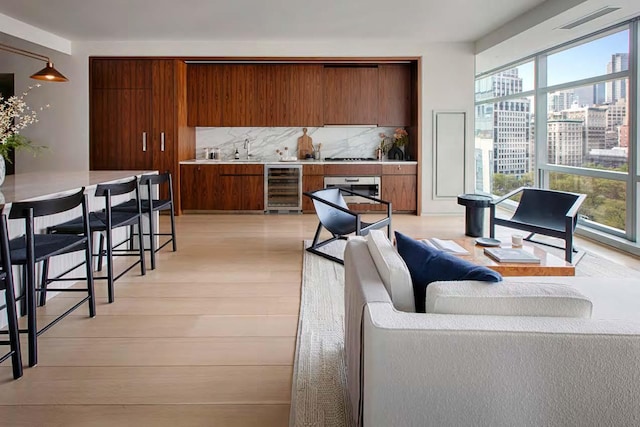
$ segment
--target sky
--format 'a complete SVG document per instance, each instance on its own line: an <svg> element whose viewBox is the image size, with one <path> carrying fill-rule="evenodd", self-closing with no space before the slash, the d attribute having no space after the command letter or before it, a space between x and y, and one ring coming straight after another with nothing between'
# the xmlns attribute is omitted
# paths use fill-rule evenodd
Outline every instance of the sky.
<svg viewBox="0 0 640 427"><path fill-rule="evenodd" d="M548 78L548 86L606 74L607 70L607 63L611 61L612 53L629 53L629 31L625 30L548 56L547 60ZM523 90L533 90L533 62L519 67L519 74L523 79Z"/></svg>

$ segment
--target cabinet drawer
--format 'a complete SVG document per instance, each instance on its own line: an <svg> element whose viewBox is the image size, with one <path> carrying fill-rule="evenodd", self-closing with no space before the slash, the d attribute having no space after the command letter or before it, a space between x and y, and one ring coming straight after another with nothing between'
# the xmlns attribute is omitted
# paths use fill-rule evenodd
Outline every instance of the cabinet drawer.
<svg viewBox="0 0 640 427"><path fill-rule="evenodd" d="M417 175L417 164L409 164L405 165L401 164L388 164L386 165L382 165L382 175Z"/></svg>
<svg viewBox="0 0 640 427"><path fill-rule="evenodd" d="M324 166L324 174L331 176L379 176L381 173L381 165L377 164L358 164L360 165L352 164L345 164L337 165L332 164Z"/></svg>
<svg viewBox="0 0 640 427"><path fill-rule="evenodd" d="M303 165L303 176L310 175L324 175L324 165L318 164L316 165Z"/></svg>
<svg viewBox="0 0 640 427"><path fill-rule="evenodd" d="M224 164L215 166L219 168L219 175L264 175L264 170L263 165L259 164Z"/></svg>

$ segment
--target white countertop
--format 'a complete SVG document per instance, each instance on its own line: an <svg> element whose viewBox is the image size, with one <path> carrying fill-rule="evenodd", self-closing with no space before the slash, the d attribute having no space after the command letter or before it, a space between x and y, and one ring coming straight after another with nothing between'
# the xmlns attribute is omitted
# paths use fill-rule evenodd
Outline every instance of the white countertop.
<svg viewBox="0 0 640 427"><path fill-rule="evenodd" d="M118 170L116 171L110 170L108 171L83 171L61 172L38 172L10 175L6 176L4 183L0 187L0 203L10 203L32 199L78 189L82 187L88 187L103 183L125 179L132 176L147 173L155 173L155 171L133 170Z"/></svg>
<svg viewBox="0 0 640 427"><path fill-rule="evenodd" d="M349 165L358 164L370 165L373 164L417 164L417 161L397 161L389 160L379 161L375 160L369 161L340 161L310 160L280 161L276 159L270 160L218 160L196 159L181 161L180 164L261 164L303 164L301 165L310 164L351 164Z"/></svg>

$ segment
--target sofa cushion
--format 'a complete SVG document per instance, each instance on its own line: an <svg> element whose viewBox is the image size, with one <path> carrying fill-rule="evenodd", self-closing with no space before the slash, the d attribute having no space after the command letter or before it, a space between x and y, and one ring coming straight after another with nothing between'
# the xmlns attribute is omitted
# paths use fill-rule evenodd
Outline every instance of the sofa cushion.
<svg viewBox="0 0 640 427"><path fill-rule="evenodd" d="M391 298L394 307L398 310L408 312L415 312L415 304L412 280L408 269L405 263L382 230L371 230L366 237L369 251L385 287Z"/></svg>
<svg viewBox="0 0 640 427"><path fill-rule="evenodd" d="M460 281L438 282L431 283L426 292L426 313L453 314L486 315L523 316L536 316L590 318L592 311L592 303L589 298L570 286L553 283L545 283L542 277L540 283L522 282L508 279L498 284L490 284L478 281Z"/></svg>
<svg viewBox="0 0 640 427"><path fill-rule="evenodd" d="M431 247L417 240L396 231L395 233L398 252L405 262L409 270L413 285L416 312L425 312L425 301L426 289L429 284L436 281L461 280L477 280L491 282L499 282L503 277L498 273L483 266L478 265Z"/></svg>

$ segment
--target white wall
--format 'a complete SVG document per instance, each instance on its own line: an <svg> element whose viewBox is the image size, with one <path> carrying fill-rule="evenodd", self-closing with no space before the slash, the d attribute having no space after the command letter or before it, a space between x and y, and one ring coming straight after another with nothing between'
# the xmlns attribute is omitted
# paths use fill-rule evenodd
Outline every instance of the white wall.
<svg viewBox="0 0 640 427"><path fill-rule="evenodd" d="M87 110L88 100L81 100L88 97L86 74L86 65L82 66L81 62L87 62L77 57L73 57L4 35L0 41L11 46L27 50L50 57L55 67L70 80L64 83L44 82L29 78L30 75L45 67L45 62L11 53L0 51L0 73L14 73L14 83L16 95L39 83L42 85L30 91L25 100L32 109L51 105L38 113L39 122L31 125L21 132L31 139L34 145L49 147L36 157L25 151L16 153L16 173L22 173L41 170L87 170L89 153L88 140L88 121Z"/></svg>
<svg viewBox="0 0 640 427"><path fill-rule="evenodd" d="M422 214L433 214L459 212L463 211L454 198L450 200L434 200L432 189L432 115L434 110L466 111L468 120L466 145L467 159L464 164L440 165L457 176L464 173L465 164L470 172L473 167L473 121L474 45L470 43L450 43L421 45L409 42L400 44L383 40L372 42L342 40L338 41L300 42L295 41L225 42L94 42L72 43L72 57L49 51L57 68L69 78L70 82L53 86L42 92L55 107L43 115L42 127L29 134L34 139L47 141L53 152L24 164L20 159L18 171L23 172L40 169L88 169L89 118L88 113L88 56L192 56L267 57L271 56L314 57L351 57L422 56L422 121L423 125L422 144ZM473 173L467 172L467 192L473 189ZM18 68L22 79L27 80L32 71L24 71ZM24 59L33 62L37 70L38 62ZM47 49L38 48L40 54Z"/></svg>

